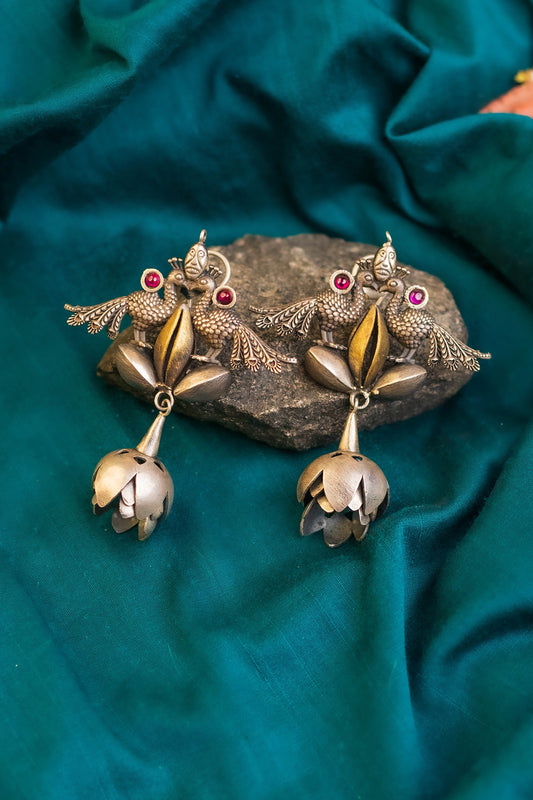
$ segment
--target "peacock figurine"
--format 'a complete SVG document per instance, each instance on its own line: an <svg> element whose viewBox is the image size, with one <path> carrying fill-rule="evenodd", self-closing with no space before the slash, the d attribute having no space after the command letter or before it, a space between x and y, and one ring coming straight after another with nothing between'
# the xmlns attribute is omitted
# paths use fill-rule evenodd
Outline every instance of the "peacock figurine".
<svg viewBox="0 0 533 800"><path fill-rule="evenodd" d="M141 274L141 290L96 305L86 306L65 304L65 310L73 312L67 320L68 324L74 326L87 324L89 333L94 334L106 327L109 338L115 339L118 334L123 317L128 314L131 319L135 342L142 347L152 347L146 340L146 333L149 329L162 326L171 316L181 302L185 299L179 288L184 285L184 275L182 269L173 269L165 279L158 269L147 269ZM158 292L163 287L163 298Z"/></svg>
<svg viewBox="0 0 533 800"><path fill-rule="evenodd" d="M404 349L396 360L411 362L415 353L424 340L429 338L430 346L428 363L442 362L445 367L455 371L461 366L472 372L478 371L480 367L478 359L490 359L491 355L474 349L456 339L434 319L433 315L425 309L430 295L424 286L414 285L406 288L404 281L399 277L393 277L380 287L379 292L389 292L392 296L385 310L385 321L389 332Z"/></svg>
<svg viewBox="0 0 533 800"><path fill-rule="evenodd" d="M333 342L333 332L340 327L357 324L368 309L369 300L364 288L371 288L375 286L374 275L368 270L358 272L359 262L351 273L346 270L336 270L329 278L330 288L318 293L315 297L310 297L280 309L269 309L252 306L250 310L260 315L255 323L260 330L275 327L277 334L283 336L293 333L302 338L307 337L313 317L317 318L321 334L321 344L334 348L340 347Z"/></svg>
<svg viewBox="0 0 533 800"><path fill-rule="evenodd" d="M243 366L253 372L257 372L262 364L270 372L280 374L283 363L292 364L298 363L296 359L282 354L264 342L253 330L248 327L232 309L236 299L235 291L226 283L229 276L229 264L223 284L218 286L214 275L210 274L202 275L196 282L189 285L189 293L199 296L192 308L192 321L195 330L210 347L204 356L194 355L194 359L218 363L219 354L227 341L232 338L232 350L230 358L230 367L235 368Z"/></svg>

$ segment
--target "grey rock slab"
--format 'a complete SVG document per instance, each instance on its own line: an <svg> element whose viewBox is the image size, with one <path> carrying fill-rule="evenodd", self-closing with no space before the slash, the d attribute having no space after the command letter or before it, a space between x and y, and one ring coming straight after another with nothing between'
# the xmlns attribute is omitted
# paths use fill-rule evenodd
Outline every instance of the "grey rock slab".
<svg viewBox="0 0 533 800"><path fill-rule="evenodd" d="M338 441L349 409L347 395L325 389L310 378L301 364L307 350L320 336L318 325L313 321L309 338L301 341L292 336L280 337L268 330L260 332L261 337L282 352L297 357L300 364L284 366L281 376L273 375L264 369L254 374L245 369L235 371L228 393L218 401L201 404L176 401L173 411L199 419L214 422L275 447L302 450ZM318 234L303 234L284 238L247 235L227 246L210 246L226 255L232 267L231 284L237 293L236 312L252 328L256 317L249 309L250 305L273 308L281 307L313 295L327 287L328 276L336 269L351 269L358 258L375 253L377 246L348 242ZM368 407L359 412L359 428L363 430L406 419L438 406L452 396L468 382L472 374L463 369L453 372L440 365L429 368L426 382L410 396L396 400L373 399ZM406 285L421 284L429 290L430 296L427 308L441 325L463 342L467 341L466 327L450 292L437 277L409 267ZM151 394L134 390L123 381L116 368L115 356L118 344L132 339L131 329L127 329L109 346L98 367L98 374L107 381L151 403ZM417 352L417 363L427 367L427 342ZM229 367L230 341L221 353L221 363ZM346 343L350 328L335 334L335 341ZM203 354L207 348L200 340L196 350ZM399 354L401 348L394 341L391 353Z"/></svg>

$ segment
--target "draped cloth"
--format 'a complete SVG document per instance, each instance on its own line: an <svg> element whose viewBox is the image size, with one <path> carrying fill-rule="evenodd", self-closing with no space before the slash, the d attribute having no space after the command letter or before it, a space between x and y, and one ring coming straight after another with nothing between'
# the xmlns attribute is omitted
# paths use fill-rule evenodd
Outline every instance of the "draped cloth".
<svg viewBox="0 0 533 800"><path fill-rule="evenodd" d="M509 115L477 115L478 109L511 86L514 72L532 65L532 8L528 0L314 0L308 4L290 0L49 0L40 4L6 0L0 5L0 205L3 497L1 518L0 796L20 800L141 800L416 799L495 800L533 797L533 737L532 286L533 119ZM471 345L494 355L456 397L431 413L361 435L361 451L380 465L392 485L391 507L364 541L329 550L318 536L300 539L295 484L304 467L327 448L301 454L282 452L211 425L176 417L168 423L160 453L177 485L173 514L146 543L112 532L108 519L91 517L90 476L102 454L137 443L153 418L147 406L102 384L94 369L108 342L66 326L63 302L91 304L133 291L143 270L184 254L205 226L211 244L225 244L246 233L280 236L317 231L378 246L390 229L400 260L438 275L452 290L469 328Z"/></svg>

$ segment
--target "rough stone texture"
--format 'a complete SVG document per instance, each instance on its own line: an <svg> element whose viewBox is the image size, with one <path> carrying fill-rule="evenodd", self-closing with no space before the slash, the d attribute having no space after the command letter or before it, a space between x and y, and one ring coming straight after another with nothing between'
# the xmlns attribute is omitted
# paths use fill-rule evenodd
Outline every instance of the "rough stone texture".
<svg viewBox="0 0 533 800"><path fill-rule="evenodd" d="M286 366L279 377L263 369L255 374L243 369L236 372L228 393L218 401L202 404L176 401L175 411L200 419L212 421L277 447L301 450L338 441L349 409L347 396L324 388L313 381L300 365ZM255 316L248 306L280 307L307 297L325 288L330 274L337 269L351 269L356 259L375 252L376 246L352 243L322 235L303 234L282 239L248 235L225 247L210 246L224 253L232 265L231 284L238 294L235 310L253 328ZM456 393L472 376L463 368L454 373L439 365L430 369L425 383L411 396L391 402L377 398L359 413L360 430L371 429L379 425L405 419L437 406ZM467 342L467 330L451 294L437 277L410 268L407 284L422 284L428 288L430 297L427 309L458 339ZM151 402L151 396L131 389L120 377L115 367L116 344L133 338L131 329L126 329L108 349L98 367L98 374L108 382ZM320 336L318 326L314 320L309 338L303 341L291 336L280 338L272 331L261 331L262 337L281 351L302 359L306 351ZM418 351L417 362L427 367L427 341ZM221 355L222 364L228 365L231 343L227 343ZM335 333L335 342L345 342L350 331ZM401 349L394 341L391 352L398 353ZM201 342L197 348L202 354L207 348Z"/></svg>

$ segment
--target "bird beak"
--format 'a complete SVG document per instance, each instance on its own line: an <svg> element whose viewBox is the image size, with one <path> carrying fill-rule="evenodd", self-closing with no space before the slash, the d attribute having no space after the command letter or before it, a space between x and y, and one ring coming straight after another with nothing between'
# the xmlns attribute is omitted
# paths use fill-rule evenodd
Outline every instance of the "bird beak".
<svg viewBox="0 0 533 800"><path fill-rule="evenodd" d="M380 287L378 290L381 294L381 292L385 292L392 293L390 289L388 288L386 284L381 286Z"/></svg>
<svg viewBox="0 0 533 800"><path fill-rule="evenodd" d="M202 293L202 289L199 286L197 282L193 282L193 283L188 284L187 288L190 295L194 294L198 294Z"/></svg>

